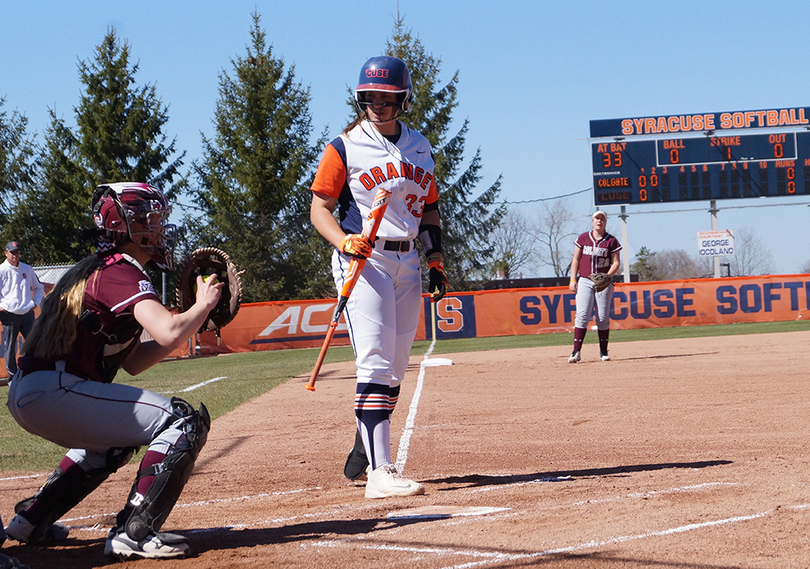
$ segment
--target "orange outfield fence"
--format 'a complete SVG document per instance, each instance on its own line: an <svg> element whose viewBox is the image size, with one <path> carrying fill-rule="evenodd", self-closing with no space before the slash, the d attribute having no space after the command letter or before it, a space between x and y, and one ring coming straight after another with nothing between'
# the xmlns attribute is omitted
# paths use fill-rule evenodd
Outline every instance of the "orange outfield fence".
<svg viewBox="0 0 810 569"><path fill-rule="evenodd" d="M810 318L810 274L797 274L713 279L697 279L615 284L611 315L611 329L634 329L719 324L802 320ZM575 314L575 295L565 287L551 287L450 293L436 307L436 338L443 339L521 335L572 331ZM195 341L173 353L173 357L322 346L337 300L304 300L244 304L236 317L221 333L221 341L212 333L198 334ZM431 303L425 294L416 340L432 339ZM349 345L348 328L342 318L332 341L333 345ZM0 362L0 373L6 371Z"/></svg>

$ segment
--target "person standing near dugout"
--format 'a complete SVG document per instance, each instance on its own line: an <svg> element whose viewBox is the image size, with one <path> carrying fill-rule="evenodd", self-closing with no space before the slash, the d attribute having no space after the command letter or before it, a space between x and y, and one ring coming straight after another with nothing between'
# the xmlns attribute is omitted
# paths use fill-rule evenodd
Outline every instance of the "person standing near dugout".
<svg viewBox="0 0 810 569"><path fill-rule="evenodd" d="M57 521L129 460L141 445L147 447L125 506L117 515L116 524L108 534L103 554L110 557L160 559L186 557L190 551L185 537L159 531L189 478L196 459L207 438L211 420L203 404L196 411L189 403L131 386L111 383L120 367L135 376L159 362L193 335L219 300L222 283L197 277L196 303L186 311L175 315L162 305L144 268L147 264L165 272L173 267L175 225L166 223L171 209L163 193L144 183L101 184L93 193L92 206L98 239L98 252L78 263L63 276L43 303L42 311L24 347L19 370L9 384L8 410L17 422L27 431L70 450L36 494L19 502L6 533L16 541L39 545L67 539L68 528ZM145 329L155 339L143 342L141 335Z"/></svg>
<svg viewBox="0 0 810 569"><path fill-rule="evenodd" d="M619 271L621 244L617 239L606 231L607 215L602 211L596 211L592 216L592 230L579 235L574 242L575 248L571 264L569 289L576 294L576 311L573 350L568 360L570 364L580 362L582 344L585 337L592 312L596 310L596 324L599 341L601 361L609 361L608 348L610 321L610 313L614 288L611 279ZM590 277L594 274L607 274L609 285L598 293Z"/></svg>
<svg viewBox="0 0 810 569"><path fill-rule="evenodd" d="M332 260L333 274L338 292L342 287L352 258L368 259L348 301L344 313L356 358L357 385L354 405L357 429L355 443L343 471L349 479L358 479L367 473L366 499L424 494L424 486L403 476L391 461L390 416L395 408L418 324L422 295L421 269L414 238L419 237L429 266L429 291L437 290L432 301L437 302L445 294L448 281L443 265L440 218L432 152L427 138L396 119L412 104L413 88L407 66L399 58L380 56L369 59L362 67L353 99L359 116L345 128L342 134L327 145L312 185L311 220L317 231L336 248ZM363 225L379 185L393 192L374 243L362 234ZM332 214L338 206L339 222Z"/></svg>
<svg viewBox="0 0 810 569"><path fill-rule="evenodd" d="M44 288L32 267L20 261L20 245L16 240L6 244L5 251L6 260L0 266L0 323L2 323L2 341L5 365L9 379L17 372L17 338L20 334L25 340L32 330L35 319L34 309L40 305L44 296Z"/></svg>

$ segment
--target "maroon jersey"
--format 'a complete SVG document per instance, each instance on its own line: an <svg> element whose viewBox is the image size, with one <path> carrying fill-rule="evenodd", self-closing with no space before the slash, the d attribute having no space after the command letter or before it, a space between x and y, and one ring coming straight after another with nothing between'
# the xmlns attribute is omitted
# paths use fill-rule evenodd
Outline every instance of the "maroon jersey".
<svg viewBox="0 0 810 569"><path fill-rule="evenodd" d="M71 352L60 358L66 360L66 368L71 374L106 383L111 382L126 357L136 345L143 329L133 315L133 308L137 303L147 299L159 300L149 277L137 264L116 253L103 258L98 269L88 278L76 337ZM24 357L19 364L22 370L40 368L44 363L33 358Z"/></svg>
<svg viewBox="0 0 810 569"><path fill-rule="evenodd" d="M611 261L613 253L620 251L622 247L619 241L607 232L599 241L594 238L592 231L588 231L580 235L574 242L575 246L583 251L579 266L579 276L586 277L593 273L607 273L611 265Z"/></svg>

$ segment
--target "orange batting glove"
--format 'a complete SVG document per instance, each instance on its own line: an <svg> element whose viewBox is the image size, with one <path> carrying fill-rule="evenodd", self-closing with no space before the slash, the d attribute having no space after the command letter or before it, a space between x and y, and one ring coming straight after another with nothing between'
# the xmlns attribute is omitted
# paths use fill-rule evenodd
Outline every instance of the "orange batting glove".
<svg viewBox="0 0 810 569"><path fill-rule="evenodd" d="M360 259L366 259L371 256L373 247L371 241L365 235L359 234L348 234L341 240L339 249L347 255Z"/></svg>

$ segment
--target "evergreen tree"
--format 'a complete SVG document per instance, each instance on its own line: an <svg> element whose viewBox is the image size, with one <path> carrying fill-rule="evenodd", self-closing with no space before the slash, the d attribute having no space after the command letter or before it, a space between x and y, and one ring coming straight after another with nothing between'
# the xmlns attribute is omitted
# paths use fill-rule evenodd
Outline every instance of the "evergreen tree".
<svg viewBox="0 0 810 569"><path fill-rule="evenodd" d="M662 276L658 267L656 253L645 246L641 246L636 256L636 261L630 266L631 274L635 273L639 275L639 281L653 281L662 280Z"/></svg>
<svg viewBox="0 0 810 569"><path fill-rule="evenodd" d="M81 61L78 66L80 79L85 87L78 106L74 108L77 128L75 132L50 110L51 122L45 136L45 147L38 184L29 188L21 198L21 206L9 223L20 230L26 243L26 259L30 262L47 263L76 261L93 251L95 244L82 237L82 231L94 225L89 205L94 188L100 183L126 181L143 181L171 194L171 183L182 164L184 153L170 162L170 158L175 152L175 140L168 142L162 131L168 119L168 109L157 96L154 85L135 86L138 64L130 65L130 46L117 38L114 29L110 29L90 62Z"/></svg>
<svg viewBox="0 0 810 569"><path fill-rule="evenodd" d="M33 141L26 133L27 117L15 111L9 116L7 112L2 110L5 104L5 99L0 99L0 225L3 229L2 236L2 242L21 238L11 233L11 228L7 227L10 213L18 208L19 198L25 189L32 186L38 164L37 157L38 151Z"/></svg>
<svg viewBox="0 0 810 569"><path fill-rule="evenodd" d="M233 77L224 71L220 75L219 98L216 104L214 124L216 132L213 140L203 136L203 159L192 166L198 185L193 191L193 199L204 214L202 219L186 219L186 230L198 245L220 246L230 254L241 269L245 301L264 301L334 295L334 286L329 271L327 244L317 235L309 221L310 183L325 137L321 136L314 146L308 143L313 129L309 111L310 89L296 82L294 66L286 68L283 61L275 57L260 24L260 15L254 11L251 39L246 55L233 60Z"/></svg>
<svg viewBox="0 0 810 569"><path fill-rule="evenodd" d="M454 137L448 134L454 110L457 106L458 70L454 73L450 81L443 86L438 84L441 60L427 53L421 41L404 28L404 17L397 17L393 37L387 42L387 55L397 57L407 63L414 86L414 99L411 108L401 119L407 125L423 134L432 145L435 162L435 177L440 196L439 207L442 218L445 266L453 290L468 290L476 286L475 281L483 277L488 265L487 260L493 253L489 237L507 211L505 205L494 207L501 188L501 177L477 196L472 197L481 178L482 159L480 148L476 150L466 169L462 171L469 120L465 119Z"/></svg>
<svg viewBox="0 0 810 569"><path fill-rule="evenodd" d="M88 192L80 180L86 179L77 163L76 138L50 110L51 123L46 131L41 170L38 177L39 183L28 186L8 224L14 233L21 235L20 239L25 244L26 262L36 264L70 263L78 260L91 251L91 243L81 239L82 229L89 227L91 222L89 207L92 190Z"/></svg>

